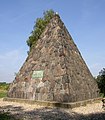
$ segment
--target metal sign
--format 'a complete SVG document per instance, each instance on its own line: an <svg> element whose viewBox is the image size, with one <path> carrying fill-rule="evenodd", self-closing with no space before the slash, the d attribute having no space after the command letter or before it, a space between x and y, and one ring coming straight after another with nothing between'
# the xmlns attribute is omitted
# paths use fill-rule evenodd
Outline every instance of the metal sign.
<svg viewBox="0 0 105 120"><path fill-rule="evenodd" d="M32 77L33 79L38 78L43 78L43 71L42 70L40 71L33 71Z"/></svg>

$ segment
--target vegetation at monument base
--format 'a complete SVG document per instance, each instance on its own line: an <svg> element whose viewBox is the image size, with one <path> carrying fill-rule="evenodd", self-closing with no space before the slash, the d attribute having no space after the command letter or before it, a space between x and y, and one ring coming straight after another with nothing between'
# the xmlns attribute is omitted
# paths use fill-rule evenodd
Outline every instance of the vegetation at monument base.
<svg viewBox="0 0 105 120"><path fill-rule="evenodd" d="M27 41L27 45L31 48L33 44L35 44L40 37L40 36L43 32L47 25L53 17L55 13L53 10L48 10L42 14L45 15L41 18L37 18L35 24L33 28L33 31L31 33L31 37L30 35Z"/></svg>
<svg viewBox="0 0 105 120"><path fill-rule="evenodd" d="M9 87L9 84L5 82L0 82L0 98L6 97L7 95L7 91Z"/></svg>
<svg viewBox="0 0 105 120"><path fill-rule="evenodd" d="M105 68L103 68L99 73L99 74L96 79L97 83L98 83L98 88L99 86L101 96L105 97Z"/></svg>
<svg viewBox="0 0 105 120"><path fill-rule="evenodd" d="M9 87L9 83L4 82L0 82L0 98L6 97L7 96L7 92ZM14 116L11 115L7 112L0 111L0 120L15 120Z"/></svg>

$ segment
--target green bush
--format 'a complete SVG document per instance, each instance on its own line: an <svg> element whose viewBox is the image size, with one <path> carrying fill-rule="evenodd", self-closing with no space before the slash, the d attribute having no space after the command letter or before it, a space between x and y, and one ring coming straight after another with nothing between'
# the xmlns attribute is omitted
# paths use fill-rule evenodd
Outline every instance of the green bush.
<svg viewBox="0 0 105 120"><path fill-rule="evenodd" d="M0 82L0 98L6 97L7 96L7 92L9 87L9 84L5 82Z"/></svg>

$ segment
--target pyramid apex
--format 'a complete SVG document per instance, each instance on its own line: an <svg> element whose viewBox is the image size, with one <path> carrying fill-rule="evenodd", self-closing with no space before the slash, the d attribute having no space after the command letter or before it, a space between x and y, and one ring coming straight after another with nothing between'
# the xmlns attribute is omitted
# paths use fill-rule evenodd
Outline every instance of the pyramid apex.
<svg viewBox="0 0 105 120"><path fill-rule="evenodd" d="M57 15L59 15L59 13L57 12L54 13Z"/></svg>

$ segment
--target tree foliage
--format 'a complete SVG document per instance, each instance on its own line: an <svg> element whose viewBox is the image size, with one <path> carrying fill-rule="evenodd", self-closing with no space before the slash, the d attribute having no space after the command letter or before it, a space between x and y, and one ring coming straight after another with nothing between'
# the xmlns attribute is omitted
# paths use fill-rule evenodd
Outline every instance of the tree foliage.
<svg viewBox="0 0 105 120"><path fill-rule="evenodd" d="M32 31L30 36L29 37L27 41L27 45L31 48L33 44L35 44L40 37L40 36L43 32L46 26L50 21L53 17L55 13L53 10L49 10L43 13L44 16L41 18L37 18L35 24L33 28L33 31Z"/></svg>
<svg viewBox="0 0 105 120"><path fill-rule="evenodd" d="M99 73L99 74L96 79L96 80L98 84L99 90L100 88L100 93L104 94L102 95L105 96L105 68L103 68Z"/></svg>

